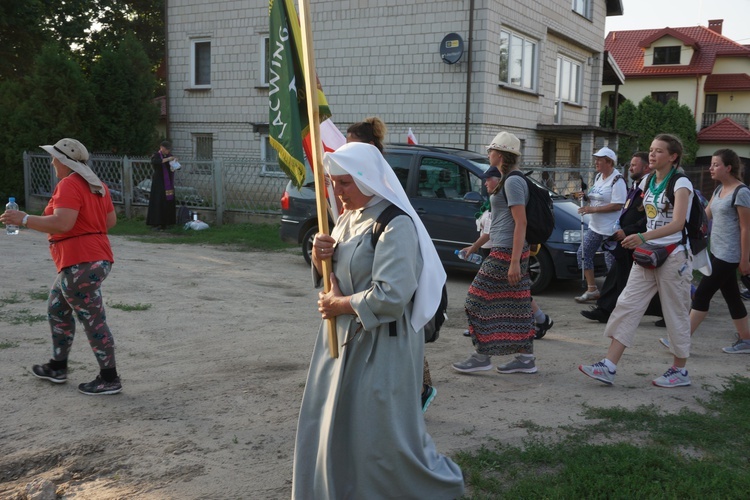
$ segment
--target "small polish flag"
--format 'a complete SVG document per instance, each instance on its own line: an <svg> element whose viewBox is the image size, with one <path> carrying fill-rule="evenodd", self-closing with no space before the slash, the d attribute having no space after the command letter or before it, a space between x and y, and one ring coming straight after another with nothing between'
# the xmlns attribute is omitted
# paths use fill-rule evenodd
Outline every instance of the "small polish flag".
<svg viewBox="0 0 750 500"><path fill-rule="evenodd" d="M410 126L407 135L407 142L408 144L417 145L418 143L417 139L412 130Z"/></svg>

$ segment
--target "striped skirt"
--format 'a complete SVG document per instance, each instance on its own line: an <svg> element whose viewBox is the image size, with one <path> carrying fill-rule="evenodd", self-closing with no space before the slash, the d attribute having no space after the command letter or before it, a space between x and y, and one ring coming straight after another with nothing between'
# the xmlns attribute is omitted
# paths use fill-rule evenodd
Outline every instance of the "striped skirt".
<svg viewBox="0 0 750 500"><path fill-rule="evenodd" d="M510 264L512 248L493 247L490 254L483 262L468 291L465 308L468 319L469 331L477 353L487 355L506 355L522 352L533 353L533 340L535 333L532 316L530 287L531 283L528 271L529 248L525 245L521 258L521 280L516 286L510 285L507 278Z"/></svg>

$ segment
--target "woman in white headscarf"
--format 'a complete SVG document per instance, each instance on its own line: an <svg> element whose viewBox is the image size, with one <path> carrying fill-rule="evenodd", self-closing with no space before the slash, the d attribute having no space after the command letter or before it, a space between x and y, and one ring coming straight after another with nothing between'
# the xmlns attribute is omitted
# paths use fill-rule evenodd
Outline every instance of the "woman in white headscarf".
<svg viewBox="0 0 750 500"><path fill-rule="evenodd" d="M378 499L386 497L448 499L460 497L464 490L462 473L455 463L438 453L425 427L420 400L424 345L423 327L437 310L445 274L430 238L392 170L374 145L352 142L325 156L324 164L331 178L335 194L345 208L331 235L317 234L312 255L314 280L319 286L322 259L332 258L331 291L319 294L318 308L324 319L335 318L340 350L339 358L330 357L325 320L321 324L313 354L300 412L294 457L293 498L337 498ZM393 203L410 216L396 216L387 226L374 247L371 241L373 225L382 211ZM395 335L390 335L392 322L395 326Z"/></svg>

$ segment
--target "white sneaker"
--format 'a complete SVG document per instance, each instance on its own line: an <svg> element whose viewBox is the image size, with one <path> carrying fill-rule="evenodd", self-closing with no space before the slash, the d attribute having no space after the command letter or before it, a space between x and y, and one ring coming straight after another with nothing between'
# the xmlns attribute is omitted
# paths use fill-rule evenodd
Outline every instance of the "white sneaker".
<svg viewBox="0 0 750 500"><path fill-rule="evenodd" d="M750 340L745 340L739 339L731 346L722 348L722 351L726 353L745 353L750 354Z"/></svg>
<svg viewBox="0 0 750 500"><path fill-rule="evenodd" d="M598 362L592 365L579 365L579 370L586 375L594 379L609 385L613 385L614 378L616 373L610 371L603 362Z"/></svg>
<svg viewBox="0 0 750 500"><path fill-rule="evenodd" d="M669 388L685 386L690 386L691 382L687 372L683 375L681 370L671 366L663 375L652 381L653 385L660 387Z"/></svg>
<svg viewBox="0 0 750 500"><path fill-rule="evenodd" d="M600 297L600 293L598 289L593 291L588 290L583 294L581 296L575 297L575 300L580 303L584 303L586 302L598 300Z"/></svg>

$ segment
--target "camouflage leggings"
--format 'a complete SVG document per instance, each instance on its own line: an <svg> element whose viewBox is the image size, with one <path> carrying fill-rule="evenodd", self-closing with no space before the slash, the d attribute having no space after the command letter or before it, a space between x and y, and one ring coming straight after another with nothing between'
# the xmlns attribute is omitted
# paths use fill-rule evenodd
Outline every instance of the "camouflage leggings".
<svg viewBox="0 0 750 500"><path fill-rule="evenodd" d="M86 332L89 342L101 369L115 368L114 340L107 324L101 289L101 284L110 272L111 263L106 261L84 263L64 268L58 274L49 294L48 305L48 319L51 329L53 348L53 359L57 361L67 360L75 335L75 326L74 313Z"/></svg>

